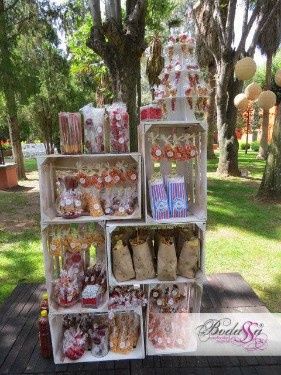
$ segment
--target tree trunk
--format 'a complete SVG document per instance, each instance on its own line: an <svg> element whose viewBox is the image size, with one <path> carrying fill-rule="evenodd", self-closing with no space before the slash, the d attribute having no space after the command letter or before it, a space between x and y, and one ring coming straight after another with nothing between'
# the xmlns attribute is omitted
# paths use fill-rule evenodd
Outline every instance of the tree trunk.
<svg viewBox="0 0 281 375"><path fill-rule="evenodd" d="M228 58L228 60L222 61L218 67L216 99L217 113L217 122L219 145L220 154L217 172L222 175L227 176L239 176L240 172L238 166L238 142L235 133L237 117L237 110L234 104L234 98L242 87L243 83L233 79L234 73L234 59Z"/></svg>
<svg viewBox="0 0 281 375"><path fill-rule="evenodd" d="M21 145L20 134L20 127L17 116L17 106L14 88L15 86L15 79L14 74L13 65L7 32L7 24L5 11L4 0L0 0L0 41L1 63L2 83L3 91L5 99L8 118L9 130L13 153L14 160L17 165L18 179L25 179L24 161L23 156Z"/></svg>
<svg viewBox="0 0 281 375"><path fill-rule="evenodd" d="M262 180L258 193L258 197L268 199L281 199L281 105L279 105L278 111L275 122L273 131L272 142L269 148L269 153L267 159L266 165Z"/></svg>
<svg viewBox="0 0 281 375"><path fill-rule="evenodd" d="M268 137L269 115L269 110L263 110L262 129L259 152L257 158L265 160L267 158L268 150ZM272 66L272 62L273 56L269 54L268 56L267 54L266 69L266 81L264 89L269 90L271 86Z"/></svg>
<svg viewBox="0 0 281 375"><path fill-rule="evenodd" d="M207 154L208 161L210 159L214 159L215 155L213 147L214 141L215 124L216 116L216 84L215 75L216 69L210 66L209 71L209 84L211 91L209 101L209 107L207 116L208 132Z"/></svg>

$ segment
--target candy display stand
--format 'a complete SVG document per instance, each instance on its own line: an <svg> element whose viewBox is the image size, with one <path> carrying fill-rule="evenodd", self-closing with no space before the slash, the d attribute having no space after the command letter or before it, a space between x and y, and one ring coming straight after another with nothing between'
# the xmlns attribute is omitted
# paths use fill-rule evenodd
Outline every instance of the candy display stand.
<svg viewBox="0 0 281 375"><path fill-rule="evenodd" d="M139 153L86 154L74 155L51 155L38 158L39 175L42 237L47 290L49 295L49 316L54 360L55 364L78 362L89 362L145 358L145 342L147 355L184 355L196 350L196 343L186 330L184 338L178 338L173 326L180 330L180 324L187 328L190 312L199 313L205 275L205 245L207 210L207 126L203 116L207 106L208 88L204 82L194 55L194 41L185 34L171 37L166 48L165 67L160 76L161 84L156 90L156 103L143 107L138 132ZM107 288L103 302L95 308L83 307L79 297L72 306L64 307L65 296L57 301L54 297L54 286L68 250L62 255L50 255L49 228L65 227L69 228L73 225L94 224L103 233L101 250L106 268ZM107 200L111 186L101 172L90 172L98 169L101 164L106 166L108 175L118 166L127 165L114 188L111 198ZM102 337L114 327L102 356L95 356L100 344L106 342L105 338L93 337L94 320L115 319L99 332ZM110 139L123 124L128 125L128 118L124 108L118 104L126 116L125 121L115 110L111 127L105 127L105 138ZM89 128L87 135L88 146L97 141L92 135L97 112L105 112L95 108L84 121ZM160 301L158 307L167 304L167 309L158 308L151 299L152 291L157 296L157 290L172 290L170 300ZM131 290L137 287L143 293L142 298L149 303L145 314L136 302L127 301L139 298ZM127 314L125 322L140 322L132 327L138 327L138 335L122 325L122 319L113 314ZM157 323L162 319L171 330L171 341L164 332L157 331ZM65 319L72 322L84 322L82 334L78 323L77 332L65 324ZM75 146L75 152L80 149L80 136L73 140L68 134L67 143ZM178 290L187 290L187 306L178 306L184 295L178 294ZM69 353L64 346L66 333L73 341L73 347L70 340ZM103 177L103 189L95 185L97 176ZM99 203L102 214L96 215L94 197ZM152 318L156 320L156 336L152 338L153 326ZM101 290L105 291L104 274L99 268L102 275ZM114 296L118 295L120 304L115 310L108 307L118 305ZM92 348L89 342L80 344L87 337L93 339ZM161 190L151 189L160 180ZM129 198L125 195L126 188L131 194ZM98 261L93 267L101 267ZM70 337L74 331L78 337ZM122 339L125 334L128 345ZM115 291L110 296L110 287ZM89 259L90 254L86 253L85 258ZM87 277L85 267L83 277ZM90 181L88 187L83 183Z"/></svg>

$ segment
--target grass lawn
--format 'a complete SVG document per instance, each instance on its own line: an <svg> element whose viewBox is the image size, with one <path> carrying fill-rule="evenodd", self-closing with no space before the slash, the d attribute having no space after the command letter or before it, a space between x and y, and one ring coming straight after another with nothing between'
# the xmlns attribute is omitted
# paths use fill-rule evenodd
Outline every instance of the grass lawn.
<svg viewBox="0 0 281 375"><path fill-rule="evenodd" d="M207 273L226 272L239 272L250 284L271 311L281 312L281 205L260 203L255 198L264 167L264 162L256 160L256 154L251 152L247 156L241 151L239 158L241 168L249 171L249 178L240 178L218 179L215 173L217 160L209 161L208 166L208 208L207 241L206 245L207 253L206 261ZM43 281L43 261L41 251L38 202L33 203L29 192L6 193L0 191L0 219L4 211L9 213L4 217L12 222L10 228L8 224L4 229L0 229L0 304L6 298L18 282ZM36 163L32 160L28 160L26 164L29 172L35 171ZM20 226L25 220L29 223L26 227Z"/></svg>

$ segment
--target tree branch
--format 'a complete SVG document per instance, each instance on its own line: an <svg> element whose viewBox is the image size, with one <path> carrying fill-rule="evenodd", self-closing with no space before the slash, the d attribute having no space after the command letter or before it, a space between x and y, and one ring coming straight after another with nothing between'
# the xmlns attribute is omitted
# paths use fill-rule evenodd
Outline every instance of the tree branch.
<svg viewBox="0 0 281 375"><path fill-rule="evenodd" d="M127 30L127 34L133 35L142 34L143 31L144 33L144 22L140 22L141 20L145 21L144 20L147 4L147 0L137 0L133 9L131 13L127 15L129 17L128 18L126 22ZM140 34L138 28L142 25L143 29Z"/></svg>
<svg viewBox="0 0 281 375"><path fill-rule="evenodd" d="M224 26L222 20L220 9L220 5L218 0L216 0L214 1L215 9L215 13L217 17L214 18L217 20L216 25L218 36L219 39L221 44L225 46L226 44L225 35L225 31Z"/></svg>
<svg viewBox="0 0 281 375"><path fill-rule="evenodd" d="M100 6L100 0L89 0L89 5L92 16L94 22L94 26L97 27L101 27L102 25L101 13Z"/></svg>
<svg viewBox="0 0 281 375"><path fill-rule="evenodd" d="M11 5L6 7L4 10L6 12L14 8L19 1L20 0L14 0L14 1Z"/></svg>
<svg viewBox="0 0 281 375"><path fill-rule="evenodd" d="M252 42L248 50L248 54L251 56L254 53L259 37L267 26L274 14L277 9L277 8L281 6L281 0L277 0L268 17L267 18L263 17L260 18L255 34L254 34Z"/></svg>
<svg viewBox="0 0 281 375"><path fill-rule="evenodd" d="M234 24L236 12L237 0L229 0L227 16L226 23L225 31L226 35L225 37L226 43L227 48L231 48L231 45L233 40L234 28Z"/></svg>
<svg viewBox="0 0 281 375"><path fill-rule="evenodd" d="M241 38L236 51L237 58L238 58L240 54L245 48L246 41L248 37L249 33L252 28L253 25L257 18L260 11L260 1L258 1L256 6L251 16L249 21L245 27L245 31L243 32L242 33Z"/></svg>
<svg viewBox="0 0 281 375"><path fill-rule="evenodd" d="M116 20L119 26L123 25L122 24L122 15L121 6L121 2L120 0L116 0L115 3Z"/></svg>
<svg viewBox="0 0 281 375"><path fill-rule="evenodd" d="M246 32L248 23L249 6L250 0L246 0L245 2L244 13L242 27L242 35Z"/></svg>

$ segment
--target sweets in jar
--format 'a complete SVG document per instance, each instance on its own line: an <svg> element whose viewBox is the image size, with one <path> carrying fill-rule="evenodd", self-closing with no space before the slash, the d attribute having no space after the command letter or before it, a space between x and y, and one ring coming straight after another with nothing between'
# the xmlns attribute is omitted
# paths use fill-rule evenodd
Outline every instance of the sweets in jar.
<svg viewBox="0 0 281 375"><path fill-rule="evenodd" d="M129 116L127 112L126 105L121 102L113 103L113 104L107 108L110 136L110 152L115 153L123 153L130 152L130 146L129 141L130 143L129 126Z"/></svg>
<svg viewBox="0 0 281 375"><path fill-rule="evenodd" d="M84 136L85 152L88 154L100 153L105 152L105 148L104 133L105 131L104 126L104 122L105 108L95 108L91 105L93 104L89 104L85 106L80 110L82 112L84 121Z"/></svg>

